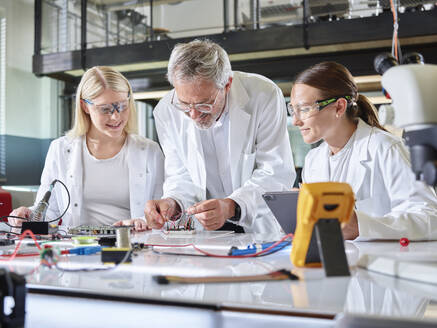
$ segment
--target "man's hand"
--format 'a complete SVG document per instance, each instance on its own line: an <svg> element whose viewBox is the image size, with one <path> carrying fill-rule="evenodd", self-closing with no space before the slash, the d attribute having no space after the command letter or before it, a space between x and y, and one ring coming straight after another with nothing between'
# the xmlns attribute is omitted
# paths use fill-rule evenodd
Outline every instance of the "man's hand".
<svg viewBox="0 0 437 328"><path fill-rule="evenodd" d="M116 226L134 226L134 230L139 232L148 230L150 229L148 226L146 221L142 219L137 219L139 218L135 219L121 220L119 221L114 223L113 225Z"/></svg>
<svg viewBox="0 0 437 328"><path fill-rule="evenodd" d="M224 199L212 199L208 200L198 203L187 209L187 214L194 215L199 222L204 226L205 230L216 230L220 228L225 224L226 220L234 216L235 214L235 202L231 199L228 198Z"/></svg>
<svg viewBox="0 0 437 328"><path fill-rule="evenodd" d="M343 236L345 240L352 240L356 239L359 235L359 231L358 224L357 216L355 211L353 211L353 212L350 219L346 224L342 225L342 230Z"/></svg>
<svg viewBox="0 0 437 328"><path fill-rule="evenodd" d="M159 200L149 200L146 204L145 210L144 211L148 226L154 229L161 229L167 220L174 218L173 217L177 214L181 212L181 210L178 204L174 199L170 198L166 198Z"/></svg>

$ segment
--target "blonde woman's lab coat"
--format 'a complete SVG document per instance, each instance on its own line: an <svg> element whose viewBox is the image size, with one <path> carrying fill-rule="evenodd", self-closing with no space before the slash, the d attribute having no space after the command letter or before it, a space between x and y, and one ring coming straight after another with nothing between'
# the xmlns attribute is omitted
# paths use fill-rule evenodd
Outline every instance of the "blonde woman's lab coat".
<svg viewBox="0 0 437 328"><path fill-rule="evenodd" d="M81 220L83 182L82 145L84 137L71 138L64 136L53 141L49 148L41 178L41 184L36 197L37 203L49 188L50 183L55 179L61 180L67 187L71 196L71 203L66 213L62 219L62 225L75 226L86 223ZM129 181L130 213L132 218L144 218L144 208L147 200L160 198L162 194L162 188L164 177L164 160L162 152L156 142L137 135L129 134L127 145L127 159L129 171ZM53 219L59 216L67 206L68 202L67 194L61 184L57 182L50 198L47 219Z"/></svg>
<svg viewBox="0 0 437 328"><path fill-rule="evenodd" d="M354 191L356 200L356 210L358 221L360 239L395 239L406 237L412 240L422 240L437 239L437 199L434 191L422 182L416 180L411 170L409 153L402 140L385 131L370 126L360 119L356 130L352 153L348 166L347 181L339 181L349 183ZM310 151L306 158L302 177L304 182L320 182L329 181L329 148L325 141L318 147Z"/></svg>
<svg viewBox="0 0 437 328"><path fill-rule="evenodd" d="M240 72L234 72L232 85L228 95L229 123L229 170L231 175L233 191L228 197L245 207L246 215L240 219L238 224L244 227L246 232L280 232L280 227L273 215L264 202L262 195L265 191L279 191L291 189L295 177L295 173L287 129L285 102L280 89L271 81L259 75ZM166 179L164 185L164 197L170 197L176 200L185 208L206 198L206 165L203 154L199 131L189 117L171 105L172 91L159 102L154 111L155 122L160 142L164 151Z"/></svg>

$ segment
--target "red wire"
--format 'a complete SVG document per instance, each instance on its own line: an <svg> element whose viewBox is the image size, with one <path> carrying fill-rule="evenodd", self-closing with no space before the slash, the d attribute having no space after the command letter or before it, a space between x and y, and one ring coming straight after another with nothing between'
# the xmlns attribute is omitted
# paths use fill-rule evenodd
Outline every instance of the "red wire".
<svg viewBox="0 0 437 328"><path fill-rule="evenodd" d="M18 244L17 245L15 248L14 252L6 259L1 259L0 257L0 261L10 261L14 259L16 257L33 256L38 255L40 254L25 254L17 255L23 239L28 235L33 239L38 249L41 250L42 248L39 244L35 236L32 231L28 229L29 230L26 230L20 235Z"/></svg>
<svg viewBox="0 0 437 328"><path fill-rule="evenodd" d="M395 57L397 61L398 59L398 47L397 42L398 44L397 34L397 30L395 30L394 33L394 45ZM393 0L390 0L391 12L392 10L393 18L393 23L396 24L396 18L395 9L394 5Z"/></svg>
<svg viewBox="0 0 437 328"><path fill-rule="evenodd" d="M263 250L253 254L241 255L226 255L216 254L210 253L199 248L192 243L187 244L173 245L148 244L145 244L145 246L167 247L192 247L198 252L207 256L221 258L244 258L255 257L268 252L286 239L289 238L293 239L294 235L291 233L284 236L284 237L267 248Z"/></svg>

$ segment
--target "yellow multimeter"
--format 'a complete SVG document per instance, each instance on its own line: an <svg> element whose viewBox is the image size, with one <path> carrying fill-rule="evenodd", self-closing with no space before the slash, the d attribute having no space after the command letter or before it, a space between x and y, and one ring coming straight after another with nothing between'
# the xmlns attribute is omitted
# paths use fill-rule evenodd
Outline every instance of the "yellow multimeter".
<svg viewBox="0 0 437 328"><path fill-rule="evenodd" d="M347 183L329 182L323 182L321 183L312 183L302 184L299 192L297 208L297 224L291 252L291 260L294 266L299 267L313 267L321 266L322 261L327 275L349 275L349 271L346 258L340 224L348 221L352 213L354 206L354 194L351 187Z"/></svg>

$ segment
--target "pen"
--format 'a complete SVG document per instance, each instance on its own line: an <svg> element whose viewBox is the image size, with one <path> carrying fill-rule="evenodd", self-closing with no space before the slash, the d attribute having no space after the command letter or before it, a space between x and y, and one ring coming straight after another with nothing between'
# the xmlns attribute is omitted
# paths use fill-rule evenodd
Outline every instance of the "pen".
<svg viewBox="0 0 437 328"><path fill-rule="evenodd" d="M238 255L247 255L254 254L261 251L266 249L276 243L277 242L267 242L269 243L253 244L252 244L246 247L248 248L241 249L235 246L230 249L229 254L229 255L233 256ZM276 251L280 250L285 247L290 245L292 243L289 241L285 241L280 243L274 247L266 253L264 254L269 254Z"/></svg>

